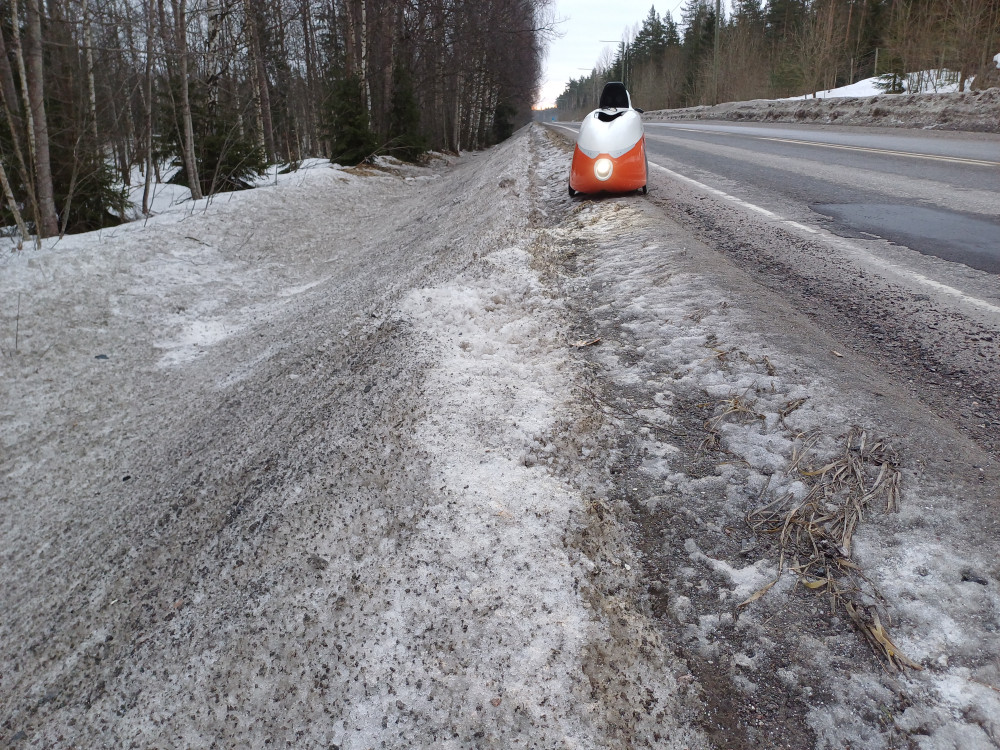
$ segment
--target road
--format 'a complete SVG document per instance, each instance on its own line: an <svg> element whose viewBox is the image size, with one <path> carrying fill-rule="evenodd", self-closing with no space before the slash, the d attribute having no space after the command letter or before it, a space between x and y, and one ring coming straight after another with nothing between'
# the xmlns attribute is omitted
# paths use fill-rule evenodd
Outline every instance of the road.
<svg viewBox="0 0 1000 750"><path fill-rule="evenodd" d="M885 362L937 411L974 436L994 455L1000 454L1000 397L1000 349L1000 301L996 281L1000 263L1000 137L991 134L834 127L688 122L646 124L651 200L665 207L689 228L784 295L792 297L857 349ZM579 125L567 125L560 131L570 136Z"/></svg>
<svg viewBox="0 0 1000 750"><path fill-rule="evenodd" d="M780 196L776 204L815 211L815 219L841 236L877 236L922 252L993 273L1000 271L1000 138L905 131L901 134L855 133L846 128L819 132L802 128L729 125L680 125L653 122L648 126L650 153L661 162L666 159L745 185L752 196Z"/></svg>

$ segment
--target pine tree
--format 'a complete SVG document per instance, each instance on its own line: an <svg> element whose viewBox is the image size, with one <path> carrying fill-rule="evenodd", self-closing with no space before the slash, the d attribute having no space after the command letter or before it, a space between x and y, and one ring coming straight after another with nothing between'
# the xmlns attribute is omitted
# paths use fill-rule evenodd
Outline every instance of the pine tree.
<svg viewBox="0 0 1000 750"><path fill-rule="evenodd" d="M715 16L714 7L710 6L708 0L689 0L682 10L682 18L685 26L682 45L685 76L684 93L686 104L698 104L701 94L699 80L704 65L712 54L715 28Z"/></svg>
<svg viewBox="0 0 1000 750"><path fill-rule="evenodd" d="M741 24L745 24L755 27L763 27L765 22L765 14L761 0L734 0L733 7L733 18L736 23Z"/></svg>
<svg viewBox="0 0 1000 750"><path fill-rule="evenodd" d="M669 11L663 15L664 33L664 40L666 48L679 46L681 42L678 28Z"/></svg>

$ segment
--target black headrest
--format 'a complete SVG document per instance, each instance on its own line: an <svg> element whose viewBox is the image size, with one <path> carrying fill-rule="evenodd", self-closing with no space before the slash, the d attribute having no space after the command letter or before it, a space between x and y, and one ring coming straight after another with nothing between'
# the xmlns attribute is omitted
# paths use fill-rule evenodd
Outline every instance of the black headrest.
<svg viewBox="0 0 1000 750"><path fill-rule="evenodd" d="M600 98L599 107L600 109L614 108L625 109L629 107L629 99L627 91L623 83L619 82L607 82L604 87Z"/></svg>

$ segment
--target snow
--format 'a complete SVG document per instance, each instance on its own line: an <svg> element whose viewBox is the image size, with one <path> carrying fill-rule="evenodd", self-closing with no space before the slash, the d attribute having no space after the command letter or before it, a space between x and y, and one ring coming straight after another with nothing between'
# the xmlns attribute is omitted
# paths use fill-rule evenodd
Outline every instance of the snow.
<svg viewBox="0 0 1000 750"><path fill-rule="evenodd" d="M871 716L896 699L892 681L861 662L844 675L835 667L860 647L850 628L793 644L812 661L791 657L768 623L794 601L790 574L737 618L734 607L778 576L774 559L722 555L717 544L765 492L801 494L804 486L788 465L803 433L814 435L816 455L831 455L847 427L874 411L873 399L846 389L831 365L787 350L755 316L753 295L725 286L701 260L704 249L653 209L629 198L571 203L565 197L566 150L540 128L531 128L493 151L418 167L383 158L375 168L348 171L318 160L284 175L273 169L256 189L196 202L163 188L150 218L4 255L0 262L0 388L2 600L0 738L31 747L211 746L376 747L708 747L699 723L707 699L677 652L715 661L738 689L727 701L755 701L770 672L807 710L818 747L887 747L891 738ZM982 747L997 735L996 669L981 657L997 650L987 627L1000 611L995 588L955 582L966 567L989 568L988 552L955 542L962 522L946 487L912 473L898 517L870 519L856 547L898 620L893 637L927 671L897 677L911 704L893 720L923 748ZM670 521L655 553L673 560L664 618L650 615L645 574L651 561L628 534L628 507L611 471L622 461L622 436L638 445L637 472L628 476L637 506ZM690 469L697 455L681 433L694 393L702 404L744 398L764 418L717 423L728 458L702 473ZM639 424L590 400L594 389L625 397ZM913 531L926 506L939 517L934 537ZM723 640L734 631L743 641L728 659ZM806 398L784 427L783 407Z"/></svg>
<svg viewBox="0 0 1000 750"><path fill-rule="evenodd" d="M909 74L902 79L903 93L958 93L959 77L957 72L946 70L929 70ZM877 75L844 86L793 97L786 97L785 101L815 98L819 99L834 98L879 96L885 92L879 86L881 79ZM967 81L967 86L975 79L970 77Z"/></svg>
<svg viewBox="0 0 1000 750"><path fill-rule="evenodd" d="M299 747L609 747L624 735L645 743L662 731L662 747L703 747L698 731L687 726L687 695L669 651L643 655L659 636L627 603L635 573L620 533L591 519L593 482L566 462L598 448L577 423L561 301L542 278L531 173L536 137L523 135L499 150L449 165L440 157L424 168L383 159L375 169L344 170L316 162L295 173L268 175L255 190L194 202L162 190L155 216L95 234L71 236L3 257L2 439L5 514L0 530L4 617L0 629L0 683L0 737L29 746L225 745L258 747L276 741Z"/></svg>
<svg viewBox="0 0 1000 750"><path fill-rule="evenodd" d="M159 171L160 181L156 181L155 174L150 185L149 207L150 215L154 216L169 212L192 211L196 208L191 201L191 190L184 186L170 183L169 180L179 171L179 167L171 164L162 164ZM294 170L290 170L287 164L272 164L265 173L251 182L258 187L290 183L302 184L310 170L335 168L339 170L340 165L332 164L327 159L312 158L301 161ZM141 167L133 167L128 188L128 198L130 206L128 218L132 220L142 219L142 199L145 188L145 177ZM228 193L205 199L201 204L201 208L216 200L230 200L234 194Z"/></svg>

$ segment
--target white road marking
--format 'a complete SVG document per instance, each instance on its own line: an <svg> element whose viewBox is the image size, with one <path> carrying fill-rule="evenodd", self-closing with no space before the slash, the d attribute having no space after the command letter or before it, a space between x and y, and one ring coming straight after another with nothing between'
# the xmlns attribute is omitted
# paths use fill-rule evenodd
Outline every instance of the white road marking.
<svg viewBox="0 0 1000 750"><path fill-rule="evenodd" d="M863 256L871 263L916 284L924 286L996 315L1000 315L1000 307L985 300L971 296L955 288L929 278L921 274L878 257L866 249L856 244L822 229L812 228L795 221L786 219L767 209L748 202L669 169L650 160L649 165L658 169L675 179L693 186L703 191L744 208L761 214L776 222L796 230L819 236L823 241L846 250L856 256Z"/></svg>
<svg viewBox="0 0 1000 750"><path fill-rule="evenodd" d="M556 123L551 123L550 126L565 130L571 133L576 134L578 131L574 128Z"/></svg>
<svg viewBox="0 0 1000 750"><path fill-rule="evenodd" d="M791 226L799 229L808 233L814 234L818 234L821 232L819 230L790 220L786 220L785 223Z"/></svg>
<svg viewBox="0 0 1000 750"><path fill-rule="evenodd" d="M795 144L864 152L884 155L905 157L981 166L988 166L995 167L1000 166L1000 162L962 157L956 157L900 151L870 147L866 147L842 144L838 144L782 138L751 136L764 140L774 141Z"/></svg>

